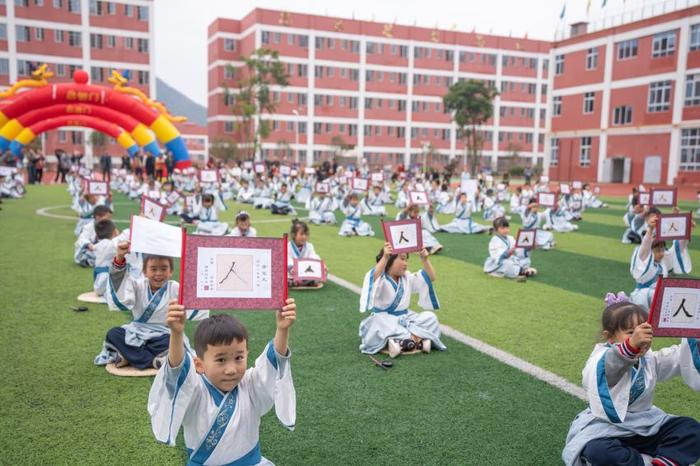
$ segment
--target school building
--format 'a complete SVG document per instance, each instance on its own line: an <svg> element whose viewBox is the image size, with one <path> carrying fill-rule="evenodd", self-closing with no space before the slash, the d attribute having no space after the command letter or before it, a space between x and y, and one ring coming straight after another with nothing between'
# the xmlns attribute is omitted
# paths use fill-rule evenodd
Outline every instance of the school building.
<svg viewBox="0 0 700 466"><path fill-rule="evenodd" d="M589 33L584 22L572 25L569 38L554 43L551 52L551 130L549 134L545 161L551 179L684 185L700 183L700 7L696 6Z"/></svg>
<svg viewBox="0 0 700 466"><path fill-rule="evenodd" d="M255 9L241 19L215 19L208 28L208 132L210 140L242 142L245 125L233 110L237 92L236 75L243 65L240 56L248 56L261 47L278 51L289 77L289 86L271 88L276 108L273 113L263 115L271 130L270 136L262 141L263 158L297 160L304 165L333 159L339 154L352 164L364 158L371 166L425 164L440 167L453 157L464 157L464 144L442 104L442 97L455 81L471 79L481 80L501 91L496 99L494 116L484 127L483 163L501 171L513 164L540 163L544 160L551 42L466 32L260 9Z"/></svg>

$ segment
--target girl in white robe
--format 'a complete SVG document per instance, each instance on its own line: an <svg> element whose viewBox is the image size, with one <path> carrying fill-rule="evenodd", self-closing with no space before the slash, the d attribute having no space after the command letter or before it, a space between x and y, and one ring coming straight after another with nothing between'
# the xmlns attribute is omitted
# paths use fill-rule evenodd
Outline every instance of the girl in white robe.
<svg viewBox="0 0 700 466"><path fill-rule="evenodd" d="M202 197L201 205L196 213L197 220L195 220L196 228L196 234L200 234L216 236L222 236L226 234L228 230L228 223L218 221L218 215L216 206L214 204L214 196L211 194L203 194Z"/></svg>
<svg viewBox="0 0 700 466"><path fill-rule="evenodd" d="M439 302L433 286L435 275L425 249L419 253L423 267L420 271L413 273L408 272L408 254L392 254L392 246L386 242L383 249L377 256L377 265L365 274L360 301L360 312L372 312L359 324L359 335L361 339L360 351L367 354L374 354L387 348L391 357L396 357L403 351L418 349L428 353L433 347L441 351L447 349L440 339L440 329L438 320L433 310L439 309ZM419 294L418 305L426 311L418 313L408 310L413 293Z"/></svg>
<svg viewBox="0 0 700 466"><path fill-rule="evenodd" d="M590 189L589 184L584 184L582 188L582 198L583 204L585 208L592 208L596 209L601 208L607 208L608 205L597 198Z"/></svg>
<svg viewBox="0 0 700 466"><path fill-rule="evenodd" d="M431 202L424 211L421 215L421 219L422 223L424 229L431 233L435 233L440 231L441 229L435 210L434 206Z"/></svg>
<svg viewBox="0 0 700 466"><path fill-rule="evenodd" d="M631 205L627 213L622 217L626 227L621 240L623 244L640 243L646 228L645 215L645 208L639 203L639 199L636 195L631 201Z"/></svg>
<svg viewBox="0 0 700 466"><path fill-rule="evenodd" d="M73 210L78 213L79 218L74 231L76 237L79 236L84 226L93 221L93 212L94 208L98 203L95 195L85 194L84 195L74 200L72 206Z"/></svg>
<svg viewBox="0 0 700 466"><path fill-rule="evenodd" d="M544 215L538 211L538 205L536 201L532 201L526 208L525 206L522 215L522 223L524 229L537 229L535 239L536 247L546 250L552 249L555 245L555 242L553 233L549 231L543 230L540 226L544 219Z"/></svg>
<svg viewBox="0 0 700 466"><path fill-rule="evenodd" d="M288 185L283 183L280 187L280 191L275 194L275 200L270 206L271 210L273 214L288 215L296 215L296 211L292 205L291 202L293 195L288 189Z"/></svg>
<svg viewBox="0 0 700 466"><path fill-rule="evenodd" d="M408 205L409 199L408 183L404 183L398 193L396 202L395 203L395 207L399 209L403 209Z"/></svg>
<svg viewBox="0 0 700 466"><path fill-rule="evenodd" d="M485 261L483 269L485 273L502 278L516 278L520 280L524 280L528 277L536 275L537 270L531 267L531 261L528 253L525 249L515 247L515 239L509 235L509 221L504 217L500 217L493 221L493 229L494 235L489 244L489 255Z"/></svg>
<svg viewBox="0 0 700 466"><path fill-rule="evenodd" d="M236 197L236 201L240 203L253 203L253 198L255 194L255 189L251 186L247 180L241 180L241 186Z"/></svg>
<svg viewBox="0 0 700 466"><path fill-rule="evenodd" d="M670 249L665 249L665 242L654 240L657 209L652 208L646 218L648 227L640 245L633 252L630 265L630 272L637 285L630 296L631 301L645 309L649 309L655 290L657 280L659 276L667 277L671 271L675 274L689 274L692 269L692 264L688 249L688 240L674 240Z"/></svg>
<svg viewBox="0 0 700 466"><path fill-rule="evenodd" d="M329 193L322 194L322 193L315 192L312 197L308 200L306 207L309 211L309 218L310 222L317 225L326 224L335 224L337 221L334 211L336 207L335 205L335 201Z"/></svg>
<svg viewBox="0 0 700 466"><path fill-rule="evenodd" d="M249 215L246 211L239 211L235 219L235 227L230 231L230 236L239 237L256 237L257 235L256 229L251 226L251 219Z"/></svg>
<svg viewBox="0 0 700 466"><path fill-rule="evenodd" d="M691 418L670 416L653 404L656 383L680 376L691 389L700 392L700 355L698 339L683 339L680 344L654 351L650 349L653 337L651 325L646 322L648 316L645 310L627 301L623 293L616 295L609 293L602 320L604 342L595 346L583 370L583 386L590 406L577 415L570 427L562 455L566 466L599 465L640 465L645 464L666 465L691 465L700 459L700 424Z"/></svg>
<svg viewBox="0 0 700 466"><path fill-rule="evenodd" d="M314 281L305 281L301 283L294 282L292 278L292 271L295 259L311 259L322 260L315 250L313 244L308 241L310 235L310 231L308 226L305 222L294 219L291 226L289 243L287 249L288 283L293 286L313 286L318 284Z"/></svg>
<svg viewBox="0 0 700 466"><path fill-rule="evenodd" d="M382 195L382 191L380 186L375 185L361 203L363 215L376 216L381 216L383 217L387 215L386 209Z"/></svg>
<svg viewBox="0 0 700 466"><path fill-rule="evenodd" d="M456 210L456 203L453 199L449 192L448 185L443 183L441 190L437 196L437 205L436 209L438 213L447 214L454 214Z"/></svg>
<svg viewBox="0 0 700 466"><path fill-rule="evenodd" d="M454 219L449 223L441 227L441 231L449 233L476 234L485 232L488 228L473 221L471 217L474 207L472 203L468 199L466 193L460 193L459 200L456 209Z"/></svg>
<svg viewBox="0 0 700 466"><path fill-rule="evenodd" d="M370 224L361 219L361 210L359 197L355 193L351 193L342 203L340 210L346 217L341 225L339 233L340 236L374 236L374 232Z"/></svg>
<svg viewBox="0 0 700 466"><path fill-rule="evenodd" d="M412 204L405 209L397 214L396 220L403 220L412 219L414 220L420 217L422 229L421 234L424 248L431 254L436 254L441 251L443 247L431 232L427 229L422 216L420 216L420 210L418 205Z"/></svg>
<svg viewBox="0 0 700 466"><path fill-rule="evenodd" d="M495 220L496 218L501 217L505 215L505 210L503 206L499 203L493 195L493 189L488 189L483 199L483 210L482 215L484 220L491 221Z"/></svg>
<svg viewBox="0 0 700 466"><path fill-rule="evenodd" d="M256 209L267 209L271 206L273 201L272 196L272 188L261 181L258 181L257 183L255 195L253 199L253 204Z"/></svg>
<svg viewBox="0 0 700 466"><path fill-rule="evenodd" d="M545 210L544 214L545 216L545 224L542 229L549 230L553 230L559 232L571 232L578 229L578 225L572 224L566 217L566 212L564 209L557 207L553 207Z"/></svg>

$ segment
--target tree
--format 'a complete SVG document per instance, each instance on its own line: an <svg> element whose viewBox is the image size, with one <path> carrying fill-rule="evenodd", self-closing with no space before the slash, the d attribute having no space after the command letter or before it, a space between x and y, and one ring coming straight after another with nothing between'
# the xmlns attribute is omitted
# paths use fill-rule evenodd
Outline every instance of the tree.
<svg viewBox="0 0 700 466"><path fill-rule="evenodd" d="M239 133L250 147L250 138L252 138L252 156L256 157L259 151L260 141L268 137L270 130L268 123L263 118L265 111L269 114L275 113L276 103L270 90L271 86L287 86L289 82L289 77L286 73L284 64L280 61L278 52L261 47L248 57L240 57L245 65L237 70L229 65L229 71L234 76L238 75L238 94L234 95L227 91L224 95L227 100L232 96L236 97L233 106L233 113L242 118L241 126ZM253 131L253 121L257 122Z"/></svg>
<svg viewBox="0 0 700 466"><path fill-rule="evenodd" d="M495 89L478 80L470 80L466 81L459 81L450 87L447 94L442 98L445 109L451 113L453 120L458 127L460 136L464 138L469 158L468 162L472 176L475 176L479 165L483 143L483 134L477 129L493 116L493 99L499 94Z"/></svg>
<svg viewBox="0 0 700 466"><path fill-rule="evenodd" d="M209 151L209 155L216 160L220 160L226 163L233 160L237 160L240 156L240 152L236 142L231 139L216 139L210 144Z"/></svg>
<svg viewBox="0 0 700 466"><path fill-rule="evenodd" d="M107 144L107 136L103 133L99 131L91 131L89 139L91 145L96 148L104 148Z"/></svg>

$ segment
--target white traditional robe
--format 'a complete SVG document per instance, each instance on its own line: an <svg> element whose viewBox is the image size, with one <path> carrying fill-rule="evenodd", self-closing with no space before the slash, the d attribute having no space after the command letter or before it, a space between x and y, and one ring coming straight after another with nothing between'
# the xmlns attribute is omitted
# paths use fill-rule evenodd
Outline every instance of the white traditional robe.
<svg viewBox="0 0 700 466"><path fill-rule="evenodd" d="M397 282L385 272L375 281L373 267L365 276L360 301L360 312L370 312L372 313L359 324L359 336L361 337L360 352L374 354L384 349L390 339L409 339L412 334L431 341L434 348L441 350L447 349L440 339L440 329L438 320L433 310L439 310L439 302L431 280L424 270L413 273L407 272ZM418 313L408 310L413 293L419 294L418 305L426 311Z"/></svg>
<svg viewBox="0 0 700 466"><path fill-rule="evenodd" d="M514 253L509 256L508 253L515 245L515 241L513 237L509 235L505 237L495 234L489 243L489 255L484 264L483 270L487 273L496 276L508 278L515 278L520 275L520 272L530 266L530 259L526 250L519 248L515 249Z"/></svg>
<svg viewBox="0 0 700 466"><path fill-rule="evenodd" d="M651 247L653 240L650 236L645 234L640 245L633 252L630 265L630 272L636 283L635 289L630 295L630 300L646 309L649 309L655 290L657 280L659 276L667 277L670 271L676 274L689 274L692 269L692 263L687 247L687 241L674 241L670 248L666 250L664 256L660 262L655 262Z"/></svg>
<svg viewBox="0 0 700 466"><path fill-rule="evenodd" d="M93 221L84 225L74 245L74 263L84 266L94 267L95 261L95 255L94 251L89 250L88 246L96 243L97 241L95 230L95 222Z"/></svg>
<svg viewBox="0 0 700 466"><path fill-rule="evenodd" d="M441 230L448 233L453 233L472 234L481 233L487 230L487 227L473 221L471 217L473 210L473 204L469 201L465 204L459 203L457 206L454 219L449 223L441 227Z"/></svg>
<svg viewBox="0 0 700 466"><path fill-rule="evenodd" d="M624 344L597 344L583 369L583 387L588 397L589 407L577 415L570 427L562 457L566 466L582 466L581 453L588 442L600 438L638 436L651 436L657 434L661 426L671 418L664 411L653 405L656 383L680 376L692 390L700 391L700 353L697 339L683 339L680 344L654 351L649 351L641 358L627 351Z"/></svg>
<svg viewBox="0 0 700 466"><path fill-rule="evenodd" d="M196 230L196 234L200 234L216 236L221 236L225 235L228 229L228 224L224 222L219 222L217 210L215 206L207 207L201 206L197 214L198 221Z"/></svg>
<svg viewBox="0 0 700 466"><path fill-rule="evenodd" d="M542 213L529 211L525 208L523 208L522 221L524 229L537 229L535 239L536 247L547 250L553 248L555 243L553 233L539 228L545 216Z"/></svg>
<svg viewBox="0 0 700 466"><path fill-rule="evenodd" d="M335 224L337 221L334 212L336 207L334 199L325 195L324 197L311 197L307 202L306 207L309 211L309 218L310 222L318 225L323 223L330 224Z"/></svg>
<svg viewBox="0 0 700 466"><path fill-rule="evenodd" d="M354 235L363 236L374 236L374 232L370 224L361 220L361 209L360 205L354 206L349 202L345 205L341 206L341 210L346 217L340 228L339 235L344 236L350 236Z"/></svg>
<svg viewBox="0 0 700 466"><path fill-rule="evenodd" d="M577 230L578 226L573 224L567 220L565 209L558 208L555 210L549 208L544 211L545 219L545 223L544 228L560 232L571 232Z"/></svg>
<svg viewBox="0 0 700 466"><path fill-rule="evenodd" d="M261 454L259 436L261 418L274 406L277 417L286 428L293 430L296 420L296 397L291 373L290 352L285 356L277 354L271 341L260 356L256 359L254 367L248 369L239 384L232 391L225 393L216 388L204 375L196 372L191 354L187 353L179 367L170 367L169 362L163 365L156 376L150 391L147 405L153 432L158 441L174 446L181 425L184 430L184 439L189 455L188 465L272 465Z"/></svg>
<svg viewBox="0 0 700 466"><path fill-rule="evenodd" d="M256 229L252 227L252 226L248 228L245 235L242 234L238 226L235 226L231 231L229 235L229 236L240 237L244 236L247 237L256 237L257 233Z"/></svg>
<svg viewBox="0 0 700 466"><path fill-rule="evenodd" d="M647 227L643 214L636 214L630 209L623 217L623 221L627 227L624 232L622 238L622 244L631 244L632 242L628 237L630 233L634 232L640 236L640 238L643 237Z"/></svg>
<svg viewBox="0 0 700 466"><path fill-rule="evenodd" d="M383 201L381 192L376 196L374 192L370 192L363 200L361 203L362 211L363 215L378 216L387 216L386 208Z"/></svg>

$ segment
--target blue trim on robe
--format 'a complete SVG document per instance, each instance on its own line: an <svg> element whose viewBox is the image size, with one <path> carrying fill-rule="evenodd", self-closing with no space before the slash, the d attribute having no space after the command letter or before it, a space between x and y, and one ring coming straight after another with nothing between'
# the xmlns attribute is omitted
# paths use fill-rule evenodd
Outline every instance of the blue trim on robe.
<svg viewBox="0 0 700 466"><path fill-rule="evenodd" d="M188 375L191 363L189 355L185 353L184 357L183 366L180 371L177 381L176 387L172 398L171 410L169 428L169 434L167 442L169 445L171 442L171 437L173 416L176 402L178 394ZM166 361L166 364L169 364L169 361Z"/></svg>
<svg viewBox="0 0 700 466"><path fill-rule="evenodd" d="M227 464L221 466L253 466L259 464L262 459L260 448L260 443L258 442L254 448L249 452L242 457L230 463L225 463ZM201 466L200 464L189 461L186 466ZM192 454L193 450L188 448L188 455Z"/></svg>
<svg viewBox="0 0 700 466"><path fill-rule="evenodd" d="M374 273L375 269L374 267L370 270L370 274L368 292L367 301L365 307L366 310L370 310L369 306L371 299L374 282Z"/></svg>
<svg viewBox="0 0 700 466"><path fill-rule="evenodd" d="M395 316L404 315L408 313L407 309L399 310L397 311L396 309L400 303L403 298L404 292L404 281L400 279L398 289L396 290L396 294L393 300L388 307L383 309L374 307L372 310L373 313L380 313L385 312Z"/></svg>
<svg viewBox="0 0 700 466"><path fill-rule="evenodd" d="M698 346L698 339L687 339L691 352L692 360L697 371L700 373L700 349Z"/></svg>
<svg viewBox="0 0 700 466"><path fill-rule="evenodd" d="M385 277L391 285L393 287L394 291L397 291L398 287L398 285L390 275L385 272L383 274L384 279Z"/></svg>
<svg viewBox="0 0 700 466"><path fill-rule="evenodd" d="M230 421L234 415L236 407L239 391L237 386L233 390L226 395L221 405L212 425L207 433L204 437L200 445L190 458L188 465L203 465L208 459L217 447L227 428Z"/></svg>
<svg viewBox="0 0 700 466"><path fill-rule="evenodd" d="M266 355L268 360L272 366L276 369L278 369L278 362L273 340L270 340L269 344L268 342L268 347L266 351Z"/></svg>
<svg viewBox="0 0 700 466"><path fill-rule="evenodd" d="M94 267L93 274L93 280L96 280L98 275L104 273L109 273L110 268L108 267L110 266L101 266L99 267Z"/></svg>
<svg viewBox="0 0 700 466"><path fill-rule="evenodd" d="M435 310L439 309L439 303L436 296L432 282L429 276L425 270L421 269L421 274L423 278L428 286L429 290L429 295L433 309Z"/></svg>
<svg viewBox="0 0 700 466"><path fill-rule="evenodd" d="M605 368L605 362L607 351L601 357L597 365L597 376L598 394L605 412L610 421L617 424L622 422L619 417L615 409L609 390L606 377ZM608 349L609 352L614 349Z"/></svg>
<svg viewBox="0 0 700 466"><path fill-rule="evenodd" d="M129 311L129 309L123 304L121 302L117 296L116 292L115 292L111 277L110 278L109 285L108 287L110 291L112 299L117 308L122 311ZM127 277L124 277L124 279L127 279Z"/></svg>
<svg viewBox="0 0 700 466"><path fill-rule="evenodd" d="M677 260L681 268L681 272L684 274L687 273L685 269L684 264L682 259L682 255L680 251L680 242L676 239L673 244L673 245Z"/></svg>
<svg viewBox="0 0 700 466"><path fill-rule="evenodd" d="M142 314L139 318L133 320L133 322L143 323L148 322L156 310L169 286L169 281L155 293L150 300L146 308ZM150 295L150 284L147 285Z"/></svg>
<svg viewBox="0 0 700 466"><path fill-rule="evenodd" d="M204 384L215 403L218 408L226 395L222 392L210 382L206 376L200 375Z"/></svg>
<svg viewBox="0 0 700 466"><path fill-rule="evenodd" d="M198 314L199 312L200 311L195 309L190 315L187 320L194 320L194 319Z"/></svg>
<svg viewBox="0 0 700 466"><path fill-rule="evenodd" d="M628 405L632 405L644 392L646 389L646 382L645 378L644 369L646 363L644 358L641 358L639 368L631 367L632 375L632 382L630 390L630 396Z"/></svg>

